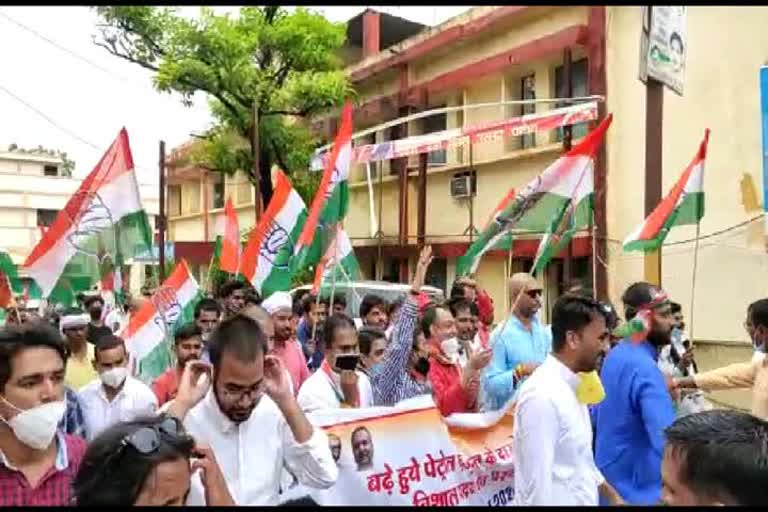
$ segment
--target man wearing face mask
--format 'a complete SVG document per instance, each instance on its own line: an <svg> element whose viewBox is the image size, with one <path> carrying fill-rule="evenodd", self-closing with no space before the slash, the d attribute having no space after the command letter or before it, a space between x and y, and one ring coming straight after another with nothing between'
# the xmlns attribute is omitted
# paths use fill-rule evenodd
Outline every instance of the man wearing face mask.
<svg viewBox="0 0 768 512"><path fill-rule="evenodd" d="M84 298L84 306L90 317L86 337L89 343L96 345L99 339L103 336L112 334L112 330L104 324L103 317L104 300L98 295L92 295Z"/></svg>
<svg viewBox="0 0 768 512"><path fill-rule="evenodd" d="M190 362L183 375L177 396L168 412L183 421L185 427L197 442L210 446L220 466L231 495L237 505L278 505L283 472L286 468L302 485L322 490L333 485L338 477L338 469L332 457L327 436L322 429L313 428L299 407L290 387L290 380L278 357L267 354L266 339L257 322L246 316L240 315L223 321L211 338L211 358L213 383L211 387L211 367L205 362ZM206 503L205 491L198 477L193 479L187 505L202 505Z"/></svg>
<svg viewBox="0 0 768 512"><path fill-rule="evenodd" d="M520 386L515 413L513 436L515 480L515 506L597 506L599 493L605 494L613 505L622 504L621 500L596 467L591 447L592 432L588 409L579 393L583 375L594 371L601 356L608 352L610 335L602 305L590 298L566 294L555 303L552 314L553 351L535 373Z"/></svg>
<svg viewBox="0 0 768 512"><path fill-rule="evenodd" d="M427 309L422 320L422 329L430 350L429 378L435 402L443 417L454 413L477 412L479 404L481 371L488 365L492 355L491 350L481 350L471 355L463 367L459 363L459 342L456 336L456 328L454 319L449 309L441 304Z"/></svg>
<svg viewBox="0 0 768 512"><path fill-rule="evenodd" d="M128 357L124 342L121 338L113 335L101 337L95 348L93 365L100 377L80 390L79 397L85 418L89 440L94 438L105 429L120 421L130 421L136 418L154 413L158 405L156 396L148 386L128 374Z"/></svg>
<svg viewBox="0 0 768 512"><path fill-rule="evenodd" d="M65 413L64 380L67 350L59 333L45 323L8 326L0 330L0 506L66 506L70 503L71 484L77 472L86 448L86 442L82 439L56 430Z"/></svg>
<svg viewBox="0 0 768 512"><path fill-rule="evenodd" d="M699 389L707 391L733 389L752 389L752 402L751 411L754 416L763 419L768 419L768 362L765 356L766 348L768 344L768 299L762 299L753 303L748 307L747 316L744 326L750 337L755 351L752 360L748 362L738 363L688 377L674 379L673 387L677 389Z"/></svg>
<svg viewBox="0 0 768 512"><path fill-rule="evenodd" d="M375 406L392 406L403 400L431 393L431 386L428 379L429 367L429 353L424 336L418 329L418 298L422 288L427 270L432 260L432 246L425 246L419 257L408 297L400 309L391 334L391 340L380 363L372 367L370 371Z"/></svg>
<svg viewBox="0 0 768 512"><path fill-rule="evenodd" d="M324 349L324 359L319 369L306 380L299 391L297 400L304 413L325 409L333 409L343 407L364 408L373 406L373 393L370 380L364 373L356 370L360 357L357 335L354 322L346 315L332 315L325 320L323 333Z"/></svg>
<svg viewBox="0 0 768 512"><path fill-rule="evenodd" d="M221 306L215 300L208 298L204 298L195 306L194 315L194 321L201 331L201 335L204 346L201 358L205 361L209 361L208 354L208 346L211 335L220 322L222 314Z"/></svg>
<svg viewBox="0 0 768 512"><path fill-rule="evenodd" d="M492 332L490 345L493 349L493 357L483 376L483 382L488 408L492 410L501 409L515 395L521 382L533 372L544 360L551 349L551 334L539 321L537 314L541 307L542 286L528 273L516 273L509 279L509 289L513 304L511 315Z"/></svg>
<svg viewBox="0 0 768 512"><path fill-rule="evenodd" d="M650 505L659 503L661 495L661 481L660 474L664 443L663 431L675 420L675 412L665 377L657 366L659 350L671 342L670 335L674 322L669 301L664 291L649 283L639 282L630 286L622 296L627 321L634 335L623 340L610 351L603 362L600 377L606 392L606 397L596 408L595 418L596 424L595 458L598 467L606 479L630 505Z"/></svg>

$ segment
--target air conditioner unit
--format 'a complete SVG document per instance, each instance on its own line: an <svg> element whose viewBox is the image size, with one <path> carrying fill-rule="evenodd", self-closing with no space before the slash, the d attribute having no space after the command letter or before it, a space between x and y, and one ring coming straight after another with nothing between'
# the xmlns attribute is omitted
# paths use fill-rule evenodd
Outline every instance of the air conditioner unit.
<svg viewBox="0 0 768 512"><path fill-rule="evenodd" d="M455 199L468 198L474 195L473 185L471 176L464 174L459 175L454 175L450 181L450 189L451 197Z"/></svg>

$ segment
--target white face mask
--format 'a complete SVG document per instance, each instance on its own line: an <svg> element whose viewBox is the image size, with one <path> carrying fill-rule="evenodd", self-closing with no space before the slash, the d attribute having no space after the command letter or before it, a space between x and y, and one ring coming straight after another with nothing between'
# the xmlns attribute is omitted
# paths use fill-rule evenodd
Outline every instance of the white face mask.
<svg viewBox="0 0 768 512"><path fill-rule="evenodd" d="M7 404L20 412L10 420L0 419L9 426L18 440L34 450L44 450L48 448L53 440L59 423L66 412L66 401L51 402L26 410L22 410L10 403L5 397L0 397Z"/></svg>
<svg viewBox="0 0 768 512"><path fill-rule="evenodd" d="M126 367L116 367L109 370L103 372L99 374L102 383L111 388L116 388L123 384L127 376L128 371Z"/></svg>
<svg viewBox="0 0 768 512"><path fill-rule="evenodd" d="M453 360L457 359L460 346L459 340L455 337L453 337L442 341L440 346L443 353L447 358Z"/></svg>

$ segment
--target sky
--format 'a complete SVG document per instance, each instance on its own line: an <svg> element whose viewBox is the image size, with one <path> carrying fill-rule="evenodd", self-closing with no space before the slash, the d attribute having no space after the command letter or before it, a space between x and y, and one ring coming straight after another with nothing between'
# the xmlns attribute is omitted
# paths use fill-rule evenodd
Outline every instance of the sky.
<svg viewBox="0 0 768 512"><path fill-rule="evenodd" d="M188 140L190 134L204 131L211 123L204 94L195 95L193 107L183 106L178 95L156 92L152 85L150 71L113 56L93 43L92 37L97 33L97 15L87 7L64 6L50 7L21 7L1 6L0 11L0 46L3 50L0 62L0 151L13 142L23 148L43 147L63 151L75 162L75 177L83 177L89 173L123 126L127 127L139 182L152 184L158 181L158 140L166 140L166 152ZM312 6L334 22L347 21L368 7L429 25L438 24L467 10L470 6ZM198 6L181 7L182 15L193 17L199 10ZM216 6L214 11L236 13L239 8Z"/></svg>

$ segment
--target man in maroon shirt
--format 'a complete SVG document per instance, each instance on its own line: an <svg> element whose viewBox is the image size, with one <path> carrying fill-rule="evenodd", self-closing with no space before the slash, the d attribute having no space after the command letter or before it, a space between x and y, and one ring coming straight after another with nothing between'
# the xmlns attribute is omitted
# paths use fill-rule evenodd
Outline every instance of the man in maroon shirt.
<svg viewBox="0 0 768 512"><path fill-rule="evenodd" d="M202 332L196 324L190 322L182 327L175 335L174 340L174 351L176 358L176 366L168 369L152 383L152 389L158 400L158 406L162 406L167 402L175 398L178 387L179 381L187 362L200 359L203 347L202 336Z"/></svg>
<svg viewBox="0 0 768 512"><path fill-rule="evenodd" d="M64 379L67 352L64 342L59 333L43 321L0 329L0 506L64 506L70 503L70 488L85 451L85 441L81 438L60 433L57 427L66 409Z"/></svg>

